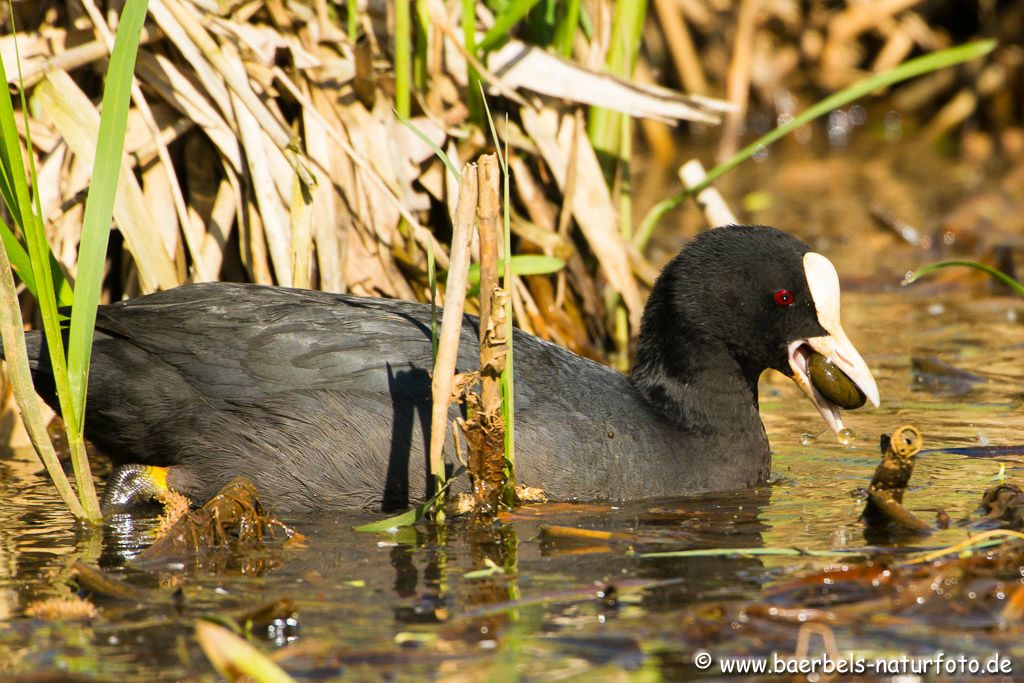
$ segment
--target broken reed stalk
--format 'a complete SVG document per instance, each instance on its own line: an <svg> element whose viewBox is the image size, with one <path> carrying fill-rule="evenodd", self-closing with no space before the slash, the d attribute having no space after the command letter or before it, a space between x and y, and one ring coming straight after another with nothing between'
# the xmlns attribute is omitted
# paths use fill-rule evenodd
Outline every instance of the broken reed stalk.
<svg viewBox="0 0 1024 683"><path fill-rule="evenodd" d="M434 482L434 491L440 490L445 480L443 449L448 424L447 415L451 396L461 330L470 259L470 242L474 225L478 194L478 177L476 164L466 164L462 170L459 187L459 195L452 235L449 270L446 285L446 295L437 354L434 365L432 380L432 412L429 455L430 469ZM441 501L437 509L444 509Z"/></svg>
<svg viewBox="0 0 1024 683"><path fill-rule="evenodd" d="M868 526L879 526L892 524L919 532L927 532L932 530L931 525L916 516L902 505L903 496L913 471L915 457L922 447L922 436L914 426L904 425L895 430L891 436L882 435L882 459L875 471L868 490L869 496L862 515Z"/></svg>
<svg viewBox="0 0 1024 683"><path fill-rule="evenodd" d="M492 293L498 286L498 259L499 255L497 225L497 212L498 206L497 187L492 186L492 181L497 182L496 171L496 160L494 155L484 155L479 160L479 193L477 209L479 223L480 279L480 322L479 335L481 346L485 343L487 329L486 324L492 316Z"/></svg>
<svg viewBox="0 0 1024 683"><path fill-rule="evenodd" d="M511 295L514 284L512 270L510 178L508 143L508 119L506 114L506 132L504 152L486 99L481 89L481 96L501 170L502 208L502 230L504 261L504 272L502 278L504 290L504 324L506 343L500 379L501 400L500 413L504 434L503 445L505 466L503 483L500 487L499 495L504 502L511 506L517 499L515 480L515 410L513 332L513 303ZM495 305L501 302L491 302Z"/></svg>
<svg viewBox="0 0 1024 683"><path fill-rule="evenodd" d="M496 155L485 155L479 159L479 196L477 208L480 234L480 371L481 393L479 404L466 424L465 432L469 446L469 470L476 507L480 511L497 511L505 478L504 448L505 438L505 426L502 417L501 373L505 369L508 345L506 291L498 286L499 189L500 177Z"/></svg>
<svg viewBox="0 0 1024 683"><path fill-rule="evenodd" d="M708 186L696 194L695 199L699 207L703 211L708 227L713 228L738 223L735 215L717 189L713 186ZM706 172L701 162L696 159L692 159L679 168L679 177L686 189L692 189L701 185L706 177Z"/></svg>

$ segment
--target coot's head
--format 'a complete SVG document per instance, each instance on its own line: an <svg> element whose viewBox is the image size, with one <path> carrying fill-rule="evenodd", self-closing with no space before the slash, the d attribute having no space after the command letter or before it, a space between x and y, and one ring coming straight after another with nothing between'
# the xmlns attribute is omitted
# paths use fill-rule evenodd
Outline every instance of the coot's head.
<svg viewBox="0 0 1024 683"><path fill-rule="evenodd" d="M693 375L717 364L734 364L754 388L761 373L770 367L792 378L813 402L829 426L838 433L843 427L838 405L821 393L812 380L808 361L815 351L835 365L846 377L869 401L878 406L878 389L868 367L843 330L840 319L840 292L838 276L832 263L799 240L776 229L763 226L726 226L700 234L666 267L654 287L644 315L634 377L638 387L657 403L662 401L673 378L685 383Z"/></svg>

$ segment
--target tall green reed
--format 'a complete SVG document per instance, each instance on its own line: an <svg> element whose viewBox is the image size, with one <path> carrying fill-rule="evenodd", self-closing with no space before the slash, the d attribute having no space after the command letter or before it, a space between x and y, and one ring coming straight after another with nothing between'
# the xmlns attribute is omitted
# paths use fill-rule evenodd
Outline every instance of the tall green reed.
<svg viewBox="0 0 1024 683"><path fill-rule="evenodd" d="M359 31L358 0L346 0L346 29L349 40L354 45L358 37Z"/></svg>
<svg viewBox="0 0 1024 683"><path fill-rule="evenodd" d="M412 33L410 0L395 0L394 7L394 25L395 95L395 108L401 117L409 118L411 106L412 76Z"/></svg>
<svg viewBox="0 0 1024 683"><path fill-rule="evenodd" d="M613 9L613 17L606 68L611 75L627 79L631 77L640 45L647 4L646 0L616 0ZM628 156L625 156L623 146L631 129L628 125L623 125L622 118L629 116L605 108L593 107L587 124L591 141L602 162L606 175L610 179L616 171L622 171L624 165L628 163Z"/></svg>
<svg viewBox="0 0 1024 683"><path fill-rule="evenodd" d="M588 123L588 133L609 185L618 187L617 195L619 214L619 225L622 233L628 240L632 231L632 203L630 169L630 159L632 155L632 119L629 115L598 107L592 107ZM607 64L608 73L625 80L631 77L639 49L647 6L647 1L615 0ZM616 294L610 292L606 299L606 306L612 313L612 327L616 350L613 363L623 371L628 364L629 333L627 312Z"/></svg>
<svg viewBox="0 0 1024 683"><path fill-rule="evenodd" d="M562 11L555 31L554 44L559 54L567 58L572 57L577 28L580 22L580 0L568 0L560 4Z"/></svg>
<svg viewBox="0 0 1024 683"><path fill-rule="evenodd" d="M503 42L516 25L523 21L540 0L514 0L505 4L502 11L496 15L494 24L487 32L477 47L483 53L496 47Z"/></svg>
<svg viewBox="0 0 1024 683"><path fill-rule="evenodd" d="M122 12L108 68L92 180L87 194L78 259L78 275L73 294L66 280L53 266L54 260L46 239L33 156L22 157L9 91L0 92L0 130L2 134L0 192L27 245L27 268L14 241L5 238L3 243L15 271L38 299L49 356L69 446L81 510L71 505L73 513L91 522L98 522L101 516L84 443L84 420L93 334L118 179L120 174L133 71L141 32L147 12L148 0L127 0ZM70 299L72 306L69 326L63 326L60 308ZM38 442L40 435L29 430L41 459L50 450ZM27 107L21 86L22 111L27 118ZM5 68L0 63L0 77L7 81ZM31 151L31 141L26 120L26 136ZM67 334L67 352L65 356L65 330ZM24 353L22 348L8 351ZM55 478L59 490L63 485Z"/></svg>
<svg viewBox="0 0 1024 683"><path fill-rule="evenodd" d="M476 56L482 51L476 42L476 5L475 0L462 0L461 25L465 48L469 54ZM480 77L473 65L467 60L466 69L467 82L466 95L467 106L470 116L470 120L479 121L480 117L481 105L480 91L481 83Z"/></svg>

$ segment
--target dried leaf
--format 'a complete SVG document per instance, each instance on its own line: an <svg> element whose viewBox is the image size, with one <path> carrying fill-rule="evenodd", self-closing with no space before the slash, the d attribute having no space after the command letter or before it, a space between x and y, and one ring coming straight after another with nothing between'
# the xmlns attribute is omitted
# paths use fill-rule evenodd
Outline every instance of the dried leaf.
<svg viewBox="0 0 1024 683"><path fill-rule="evenodd" d="M626 81L604 74L595 72L536 47L516 41L511 41L491 55L488 61L490 70L509 88L522 88L553 97L610 109L633 116L668 122L688 120L714 124L720 121L718 113L732 108L729 103L709 98L694 98L663 87Z"/></svg>

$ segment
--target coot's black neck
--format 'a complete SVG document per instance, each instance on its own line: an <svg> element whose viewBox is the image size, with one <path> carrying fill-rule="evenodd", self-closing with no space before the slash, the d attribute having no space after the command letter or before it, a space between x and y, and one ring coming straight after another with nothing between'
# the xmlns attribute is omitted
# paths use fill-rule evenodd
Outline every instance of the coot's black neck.
<svg viewBox="0 0 1024 683"><path fill-rule="evenodd" d="M763 433L757 411L758 392L757 383L762 368L745 368L722 343L713 339L701 329L699 322L686 320L686 313L655 288L643 317L636 360L631 379L635 387L662 417L688 432L708 435L727 433L739 434L747 430Z"/></svg>

